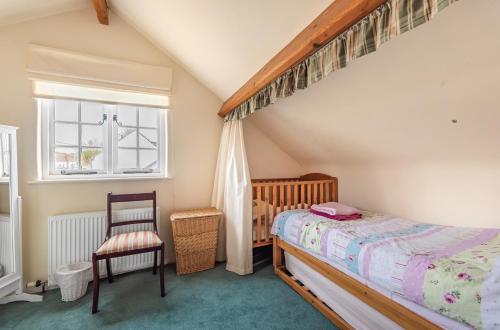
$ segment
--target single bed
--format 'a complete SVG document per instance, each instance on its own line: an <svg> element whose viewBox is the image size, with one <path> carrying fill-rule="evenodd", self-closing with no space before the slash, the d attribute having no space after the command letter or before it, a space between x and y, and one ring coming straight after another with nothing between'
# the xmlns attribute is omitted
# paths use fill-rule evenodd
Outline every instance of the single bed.
<svg viewBox="0 0 500 330"><path fill-rule="evenodd" d="M392 329L402 328L451 329L481 328L498 329L500 325L500 230L450 227L419 223L393 217L364 212L362 220L338 222L315 215L304 209L286 211L276 215L272 229L274 235L273 254L275 273L341 328Z"/></svg>

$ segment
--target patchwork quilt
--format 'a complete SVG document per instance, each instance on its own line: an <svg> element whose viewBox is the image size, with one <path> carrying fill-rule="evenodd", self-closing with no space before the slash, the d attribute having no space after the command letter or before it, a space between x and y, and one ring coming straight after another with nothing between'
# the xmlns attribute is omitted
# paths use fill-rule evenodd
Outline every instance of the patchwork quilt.
<svg viewBox="0 0 500 330"><path fill-rule="evenodd" d="M346 268L383 288L436 312L478 329L500 329L500 229L467 228L419 223L399 218L364 212L362 220L348 221L335 221L311 213L307 210L290 210L276 216L271 232L284 240L297 245L314 254L322 256Z"/></svg>

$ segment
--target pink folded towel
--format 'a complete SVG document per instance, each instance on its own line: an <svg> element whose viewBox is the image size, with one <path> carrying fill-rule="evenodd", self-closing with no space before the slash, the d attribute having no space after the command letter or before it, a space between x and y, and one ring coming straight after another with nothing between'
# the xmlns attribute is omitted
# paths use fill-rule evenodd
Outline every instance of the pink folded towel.
<svg viewBox="0 0 500 330"><path fill-rule="evenodd" d="M327 202L329 203L315 204L311 206L311 210L312 210L326 214L331 215L347 215L358 214L362 213L357 209L349 206L334 202Z"/></svg>
<svg viewBox="0 0 500 330"><path fill-rule="evenodd" d="M363 218L361 213L356 213L349 215L332 215L325 213L320 212L315 210L311 208L310 211L310 213L324 217L330 219L339 221L356 220Z"/></svg>

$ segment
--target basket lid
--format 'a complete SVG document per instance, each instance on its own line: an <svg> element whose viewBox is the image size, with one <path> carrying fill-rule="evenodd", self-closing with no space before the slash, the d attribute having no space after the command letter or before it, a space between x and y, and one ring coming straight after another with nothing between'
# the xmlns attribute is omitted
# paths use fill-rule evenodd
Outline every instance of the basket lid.
<svg viewBox="0 0 500 330"><path fill-rule="evenodd" d="M208 208L194 209L172 213L170 217L171 220L179 220L187 218L203 217L212 216L219 216L223 214L221 211L213 207Z"/></svg>

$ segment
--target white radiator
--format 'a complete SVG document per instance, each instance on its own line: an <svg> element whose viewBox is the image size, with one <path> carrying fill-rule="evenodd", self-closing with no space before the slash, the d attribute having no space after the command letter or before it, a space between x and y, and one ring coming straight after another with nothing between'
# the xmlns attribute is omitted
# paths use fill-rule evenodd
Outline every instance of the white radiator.
<svg viewBox="0 0 500 330"><path fill-rule="evenodd" d="M13 260L11 241L11 235L12 237L9 215L5 214L0 214L0 265L3 265L5 273L12 271L11 266L12 258Z"/></svg>
<svg viewBox="0 0 500 330"><path fill-rule="evenodd" d="M101 245L105 238L107 225L107 219L106 212L93 212L89 213L68 214L49 217L48 236L48 276L49 286L55 285L53 275L59 265L69 264L82 261L91 261L93 252ZM113 258L111 263L113 274L117 274L145 268L152 267L153 263L153 252L149 253L139 254L125 257ZM144 219L148 219L152 218L152 208L139 208L135 209L126 209L113 212L113 222ZM152 223L140 224L113 227L112 234L132 231L145 230L152 230ZM106 276L105 260L100 262L100 276ZM160 216L159 208L157 208L157 221L158 231L160 228Z"/></svg>

